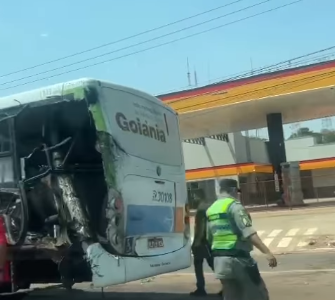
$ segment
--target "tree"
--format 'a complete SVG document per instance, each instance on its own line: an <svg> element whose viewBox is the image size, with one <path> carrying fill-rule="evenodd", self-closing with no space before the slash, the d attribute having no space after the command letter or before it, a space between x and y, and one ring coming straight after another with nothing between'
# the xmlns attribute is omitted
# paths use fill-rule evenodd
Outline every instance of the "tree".
<svg viewBox="0 0 335 300"><path fill-rule="evenodd" d="M322 135L321 133L317 133L312 131L307 127L302 127L297 130L297 132L290 134L292 135L288 138L290 139L302 137L311 136L315 138L316 139L316 143L321 143L322 141Z"/></svg>
<svg viewBox="0 0 335 300"><path fill-rule="evenodd" d="M324 144L335 143L335 130L322 129L320 133L311 131L308 127L304 127L299 129L296 133L292 133L291 135L288 139L310 136L314 137L315 140L315 144Z"/></svg>
<svg viewBox="0 0 335 300"><path fill-rule="evenodd" d="M322 143L325 144L331 143L335 143L335 131L333 130L329 130L325 129L321 131L322 137Z"/></svg>

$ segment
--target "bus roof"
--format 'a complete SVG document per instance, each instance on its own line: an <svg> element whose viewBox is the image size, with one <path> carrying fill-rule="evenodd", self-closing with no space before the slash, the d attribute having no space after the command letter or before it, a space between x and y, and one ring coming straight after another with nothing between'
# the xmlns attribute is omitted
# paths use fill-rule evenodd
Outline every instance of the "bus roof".
<svg viewBox="0 0 335 300"><path fill-rule="evenodd" d="M111 82L96 79L88 78L82 78L76 80L60 83L54 85L46 86L41 88L28 91L3 97L0 98L0 110L18 106L23 105L30 104L42 101L46 104L51 103L57 101L57 102L61 101L61 97L66 94L67 91L75 91L73 90L91 86L95 86L97 87L101 85L109 87L114 88L125 90L138 94L138 95L146 98L149 97L153 102L155 98L156 101L162 105L167 106L157 98L144 92L132 88L111 83Z"/></svg>

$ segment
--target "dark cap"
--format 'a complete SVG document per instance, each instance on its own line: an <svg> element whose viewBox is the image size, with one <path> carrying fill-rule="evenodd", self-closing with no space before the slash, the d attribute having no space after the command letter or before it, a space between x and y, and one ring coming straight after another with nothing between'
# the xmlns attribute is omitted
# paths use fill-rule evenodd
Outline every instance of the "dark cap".
<svg viewBox="0 0 335 300"><path fill-rule="evenodd" d="M239 193L240 191L240 189L239 189L237 180L231 179L222 179L221 181L220 179L219 185L221 190L226 191L227 191L233 188L236 188Z"/></svg>

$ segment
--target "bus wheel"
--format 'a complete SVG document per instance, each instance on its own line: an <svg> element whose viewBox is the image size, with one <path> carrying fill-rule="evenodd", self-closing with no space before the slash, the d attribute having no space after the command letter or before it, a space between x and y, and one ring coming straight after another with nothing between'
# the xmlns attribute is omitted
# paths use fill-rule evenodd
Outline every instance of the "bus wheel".
<svg viewBox="0 0 335 300"><path fill-rule="evenodd" d="M71 291L74 284L75 283L73 279L67 278L62 278L62 283L63 289L64 287L67 291Z"/></svg>

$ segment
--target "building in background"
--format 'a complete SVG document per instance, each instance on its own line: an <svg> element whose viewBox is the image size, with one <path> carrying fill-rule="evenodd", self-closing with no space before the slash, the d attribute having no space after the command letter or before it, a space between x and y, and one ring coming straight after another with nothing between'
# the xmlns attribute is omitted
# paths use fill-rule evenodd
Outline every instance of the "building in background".
<svg viewBox="0 0 335 300"><path fill-rule="evenodd" d="M189 201L192 208L196 208L198 203L205 197L215 199L218 192L218 181L223 178L234 178L239 181L243 196L242 200L245 205L256 205L273 204L278 200L275 191L275 183L273 179L273 170L269 160L267 141L258 138L246 137L239 133L230 133L215 136L184 141L183 145ZM301 184L304 199L327 198L335 197L335 143L320 144L319 136L304 136L289 139L285 141L287 161L298 161L300 166Z"/></svg>
<svg viewBox="0 0 335 300"><path fill-rule="evenodd" d="M300 60L300 57L268 67L255 70L251 76L249 72L233 78L229 78L205 86L188 89L157 96L163 101L179 113L179 121L183 145L187 174L188 187L191 204L195 207L202 197L216 198L217 181L223 177L233 177L239 179L244 205L271 204L281 198L290 200L289 206L298 206L303 204L302 198L293 196L300 194L292 191L298 188L302 190L304 199L334 197L333 172L335 180L335 133L330 116L335 115L334 97L335 79L332 75L335 71L335 60L327 58L320 60L312 53ZM240 131L267 127L269 141L241 136ZM301 128L299 123L313 119L322 119L322 133L313 133L307 128ZM294 124L292 136L285 142L283 124ZM286 180L282 180L282 167L284 163L286 171ZM290 184L296 180L301 180L300 184ZM294 179L289 175L294 173Z"/></svg>

